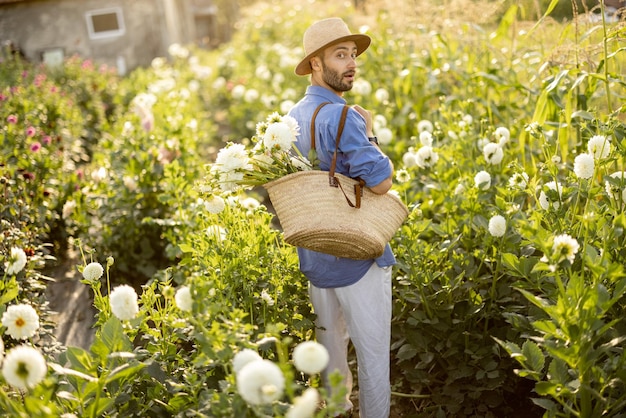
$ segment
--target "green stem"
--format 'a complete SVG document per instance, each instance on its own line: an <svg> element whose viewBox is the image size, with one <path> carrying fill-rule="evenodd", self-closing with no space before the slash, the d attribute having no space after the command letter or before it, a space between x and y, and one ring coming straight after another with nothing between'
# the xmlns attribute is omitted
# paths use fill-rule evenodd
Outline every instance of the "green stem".
<svg viewBox="0 0 626 418"><path fill-rule="evenodd" d="M602 19L603 33L603 48L604 70L604 79L607 101L608 113L611 114L612 112L612 105L610 84L609 80L608 61L608 49L607 28L605 14L605 6L604 1L600 1Z"/></svg>
<svg viewBox="0 0 626 418"><path fill-rule="evenodd" d="M582 378L580 396L580 401L581 405L580 412L580 416L584 417L588 417L592 416L592 408L591 395L590 391L586 386L587 380L586 373L582 375L581 374Z"/></svg>
<svg viewBox="0 0 626 418"><path fill-rule="evenodd" d="M559 273L557 272L554 277L555 277L555 281L557 285L559 292L559 297L565 299L566 297L564 285Z"/></svg>
<svg viewBox="0 0 626 418"><path fill-rule="evenodd" d="M98 416L97 412L98 412L99 407L98 407L100 396L101 393L103 389L101 386L101 375L98 379L98 389L96 390L94 403L94 407L92 410L92 418L97 418Z"/></svg>
<svg viewBox="0 0 626 418"><path fill-rule="evenodd" d="M578 191L576 201L574 208L577 207L580 201L580 190L582 190L583 182L582 178L579 182ZM586 199L586 201L582 210L581 215L582 217L586 213L589 203L589 199ZM585 222L579 222L578 227L578 231L577 235L580 236L582 233L582 228L584 228L584 226ZM576 224L575 219L571 219L571 225L575 225ZM575 216L575 211L573 211L573 216ZM595 169L594 171L594 177L595 175Z"/></svg>
<svg viewBox="0 0 626 418"><path fill-rule="evenodd" d="M495 304L497 283L501 264L501 255L496 248L492 247L494 254L494 260L497 252L498 258L496 265L496 268L492 275L492 280L491 287L489 293L489 299L490 297L489 305L491 310ZM490 312L488 311L485 323L484 330L484 335L488 335L489 331L489 324ZM497 247L502 248L502 244L503 238L499 238L500 245Z"/></svg>
<svg viewBox="0 0 626 418"><path fill-rule="evenodd" d="M79 249L83 260L83 264L85 265L87 264L81 241L80 238L78 238L74 240Z"/></svg>
<svg viewBox="0 0 626 418"><path fill-rule="evenodd" d="M425 399L427 399L431 397L431 395L425 394L426 395L418 394L408 394L392 391L390 395L405 398Z"/></svg>
<svg viewBox="0 0 626 418"><path fill-rule="evenodd" d="M111 293L110 278L109 271L109 267L107 266L106 272L107 292L107 301L109 301L108 297L109 297ZM111 313L110 302L105 304L105 305L107 309L106 314L107 318L111 317Z"/></svg>

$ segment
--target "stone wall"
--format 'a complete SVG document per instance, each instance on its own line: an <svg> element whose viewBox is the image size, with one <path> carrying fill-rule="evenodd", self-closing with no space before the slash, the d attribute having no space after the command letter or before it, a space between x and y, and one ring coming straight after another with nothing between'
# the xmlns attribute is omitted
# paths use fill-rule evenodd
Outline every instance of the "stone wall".
<svg viewBox="0 0 626 418"><path fill-rule="evenodd" d="M42 62L44 55L50 59L58 56L60 50L65 58L75 55L91 59L96 63L119 67L122 73L129 71L138 66L148 65L155 56L165 56L169 45L180 40L172 39L172 26L165 19L163 0L46 0L22 1L8 3L0 3L0 42L12 41L28 59L34 62ZM92 40L89 35L86 12L117 7L122 12L125 29L124 34Z"/></svg>

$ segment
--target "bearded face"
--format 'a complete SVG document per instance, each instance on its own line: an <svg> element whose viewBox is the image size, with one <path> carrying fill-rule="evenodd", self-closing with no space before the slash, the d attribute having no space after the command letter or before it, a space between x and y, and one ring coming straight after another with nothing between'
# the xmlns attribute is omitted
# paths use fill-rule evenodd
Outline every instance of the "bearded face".
<svg viewBox="0 0 626 418"><path fill-rule="evenodd" d="M349 70L342 72L336 70L328 66L325 61L323 57L321 57L321 63L323 71L322 74L322 80L330 87L334 90L340 92L345 92L351 90L353 86L355 72L353 70Z"/></svg>

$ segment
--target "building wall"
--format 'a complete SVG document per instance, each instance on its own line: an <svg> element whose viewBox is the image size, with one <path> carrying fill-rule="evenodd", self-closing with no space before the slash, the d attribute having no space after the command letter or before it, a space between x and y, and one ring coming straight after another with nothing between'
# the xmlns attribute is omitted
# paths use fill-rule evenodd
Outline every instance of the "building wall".
<svg viewBox="0 0 626 418"><path fill-rule="evenodd" d="M76 54L84 58L89 58L100 64L120 67L121 72L129 71L138 66L148 65L155 56L166 56L168 46L173 42L185 42L184 33L179 26L180 16L174 16L174 21L168 24L165 17L163 0L75 0L40 0L0 4L0 41L12 41L24 54L26 58L34 62L41 61L43 52L52 48L60 48L66 58ZM117 6L122 10L126 33L120 36L101 39L90 39L85 13L90 11Z"/></svg>

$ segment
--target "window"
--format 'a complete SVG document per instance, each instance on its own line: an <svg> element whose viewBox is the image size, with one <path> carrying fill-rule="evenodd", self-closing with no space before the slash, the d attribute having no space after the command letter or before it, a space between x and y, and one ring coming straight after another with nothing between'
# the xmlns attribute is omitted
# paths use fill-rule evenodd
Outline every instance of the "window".
<svg viewBox="0 0 626 418"><path fill-rule="evenodd" d="M90 39L99 39L120 36L125 33L125 29L122 11L121 8L109 8L107 9L102 9L86 12L87 25Z"/></svg>

